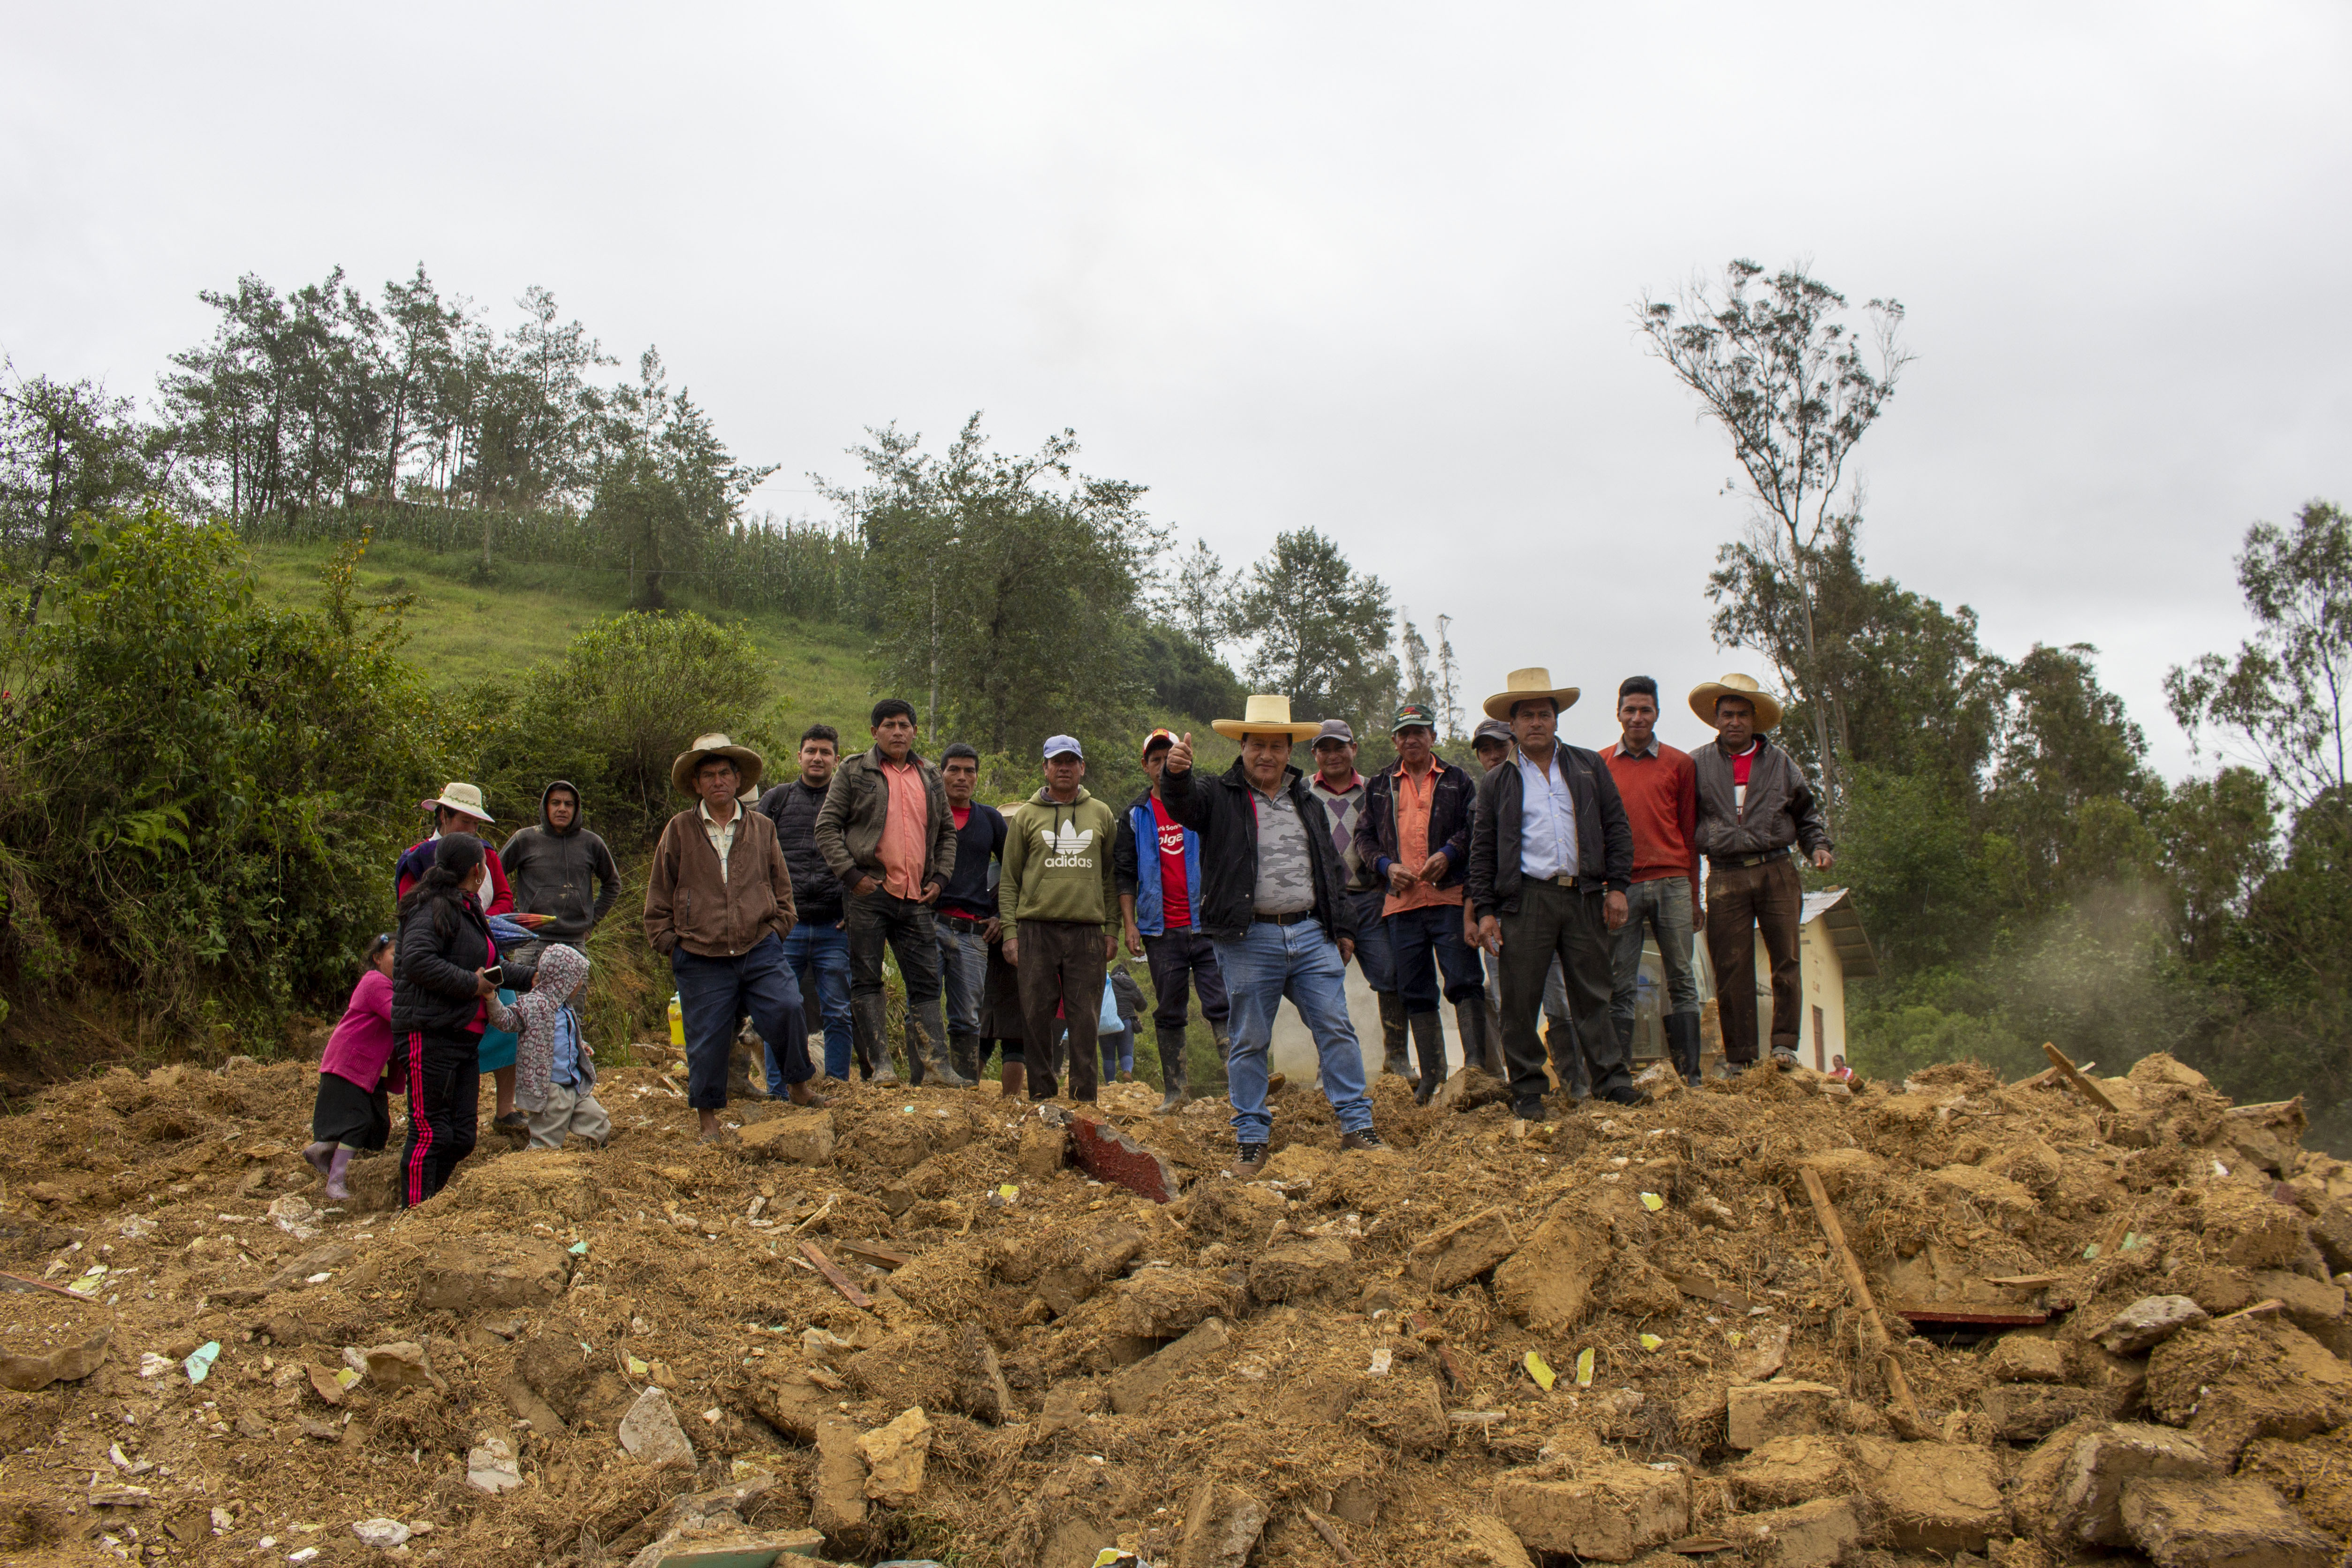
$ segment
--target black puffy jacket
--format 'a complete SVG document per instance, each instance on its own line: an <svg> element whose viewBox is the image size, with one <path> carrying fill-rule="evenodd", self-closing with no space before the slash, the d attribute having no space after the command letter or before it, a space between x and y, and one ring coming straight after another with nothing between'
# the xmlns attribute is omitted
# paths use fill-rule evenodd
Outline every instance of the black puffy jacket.
<svg viewBox="0 0 2352 1568"><path fill-rule="evenodd" d="M791 878L797 917L804 925L832 925L840 924L845 917L844 891L815 843L815 821L829 790L824 787L813 787L796 778L772 788L760 797L756 808L775 825L780 847Z"/></svg>
<svg viewBox="0 0 2352 1568"><path fill-rule="evenodd" d="M1238 758L1225 774L1205 777L1195 769L1163 771L1160 790L1170 817L1198 833L1202 886L1192 892L1194 924L1213 940L1236 940L1247 932L1254 919L1257 847L1256 795ZM1350 903L1342 895L1343 869L1334 847L1328 816L1295 766L1285 769L1284 782L1304 826L1315 886L1315 915L1331 939L1359 936Z"/></svg>
<svg viewBox="0 0 2352 1568"><path fill-rule="evenodd" d="M480 1006L475 972L488 964L494 946L479 905L469 894L454 898L420 898L401 921L398 934L391 1022L395 1038L414 1032L444 1035L464 1032L474 1021Z"/></svg>

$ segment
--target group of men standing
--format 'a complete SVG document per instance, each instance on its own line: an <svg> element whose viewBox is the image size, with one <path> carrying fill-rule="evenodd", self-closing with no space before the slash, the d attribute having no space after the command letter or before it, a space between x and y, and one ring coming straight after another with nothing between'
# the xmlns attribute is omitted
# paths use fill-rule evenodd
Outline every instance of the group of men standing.
<svg viewBox="0 0 2352 1568"><path fill-rule="evenodd" d="M1780 708L1753 680L1735 674L1694 689L1690 706L1717 734L1695 758L1656 740L1656 683L1637 675L1620 685L1618 743L1600 753L1559 742L1558 717L1580 695L1536 667L1514 672L1475 735L1479 776L1436 754L1434 716L1414 704L1394 715L1395 763L1366 779L1347 724L1290 719L1287 697L1252 695L1241 718L1213 722L1241 750L1224 773L1198 776L1189 737L1154 730L1141 750L1150 787L1119 811L1087 791L1084 747L1068 735L1044 743L1040 789L1004 812L975 800L979 758L950 745L936 767L918 754L912 706L887 698L872 710L872 748L842 758L835 731L815 725L801 737L799 777L755 797L762 759L718 734L677 758L673 779L698 800L664 830L646 896L645 927L677 975L689 1039L689 1098L713 1136L736 1023L748 1013L769 1051L770 1092L817 1104L801 997L815 996L828 1078L892 1077L882 980L887 948L905 979L909 1077L967 1087L1001 1048L1004 1094L1096 1096L1096 1039L1108 967L1122 943L1151 973L1166 1112L1189 1100L1184 1036L1194 994L1224 1058L1241 1176L1263 1164L1271 1134L1269 1050L1276 1008L1287 998L1307 1023L1346 1147L1378 1147L1360 1054L1346 1007L1344 965L1354 960L1381 1002L1384 1061L1426 1102L1448 1070L1441 1009L1450 1002L1465 1058L1507 1078L1516 1113L1538 1120L1548 1085L1538 1013L1566 1019L1597 1097L1630 1104L1634 989L1646 936L1655 936L1669 998L1664 1026L1674 1067L1695 1084L1701 1070L1693 936L1704 928L1717 975L1727 1073L1758 1061L1751 946L1760 927L1771 967L1774 1059L1795 1061L1801 852L1825 870L1832 850L1811 789L1792 758L1766 740ZM1312 774L1290 761L1298 741L1310 746Z"/></svg>

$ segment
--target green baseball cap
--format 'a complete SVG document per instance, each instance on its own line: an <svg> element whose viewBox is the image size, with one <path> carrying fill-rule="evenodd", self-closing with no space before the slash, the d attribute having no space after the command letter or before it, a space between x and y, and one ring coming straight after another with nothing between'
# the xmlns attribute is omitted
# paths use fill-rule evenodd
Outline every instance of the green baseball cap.
<svg viewBox="0 0 2352 1568"><path fill-rule="evenodd" d="M1397 709L1391 731L1392 736L1407 727L1420 727L1431 729L1433 733L1436 727L1433 712L1428 706L1420 704L1404 704Z"/></svg>

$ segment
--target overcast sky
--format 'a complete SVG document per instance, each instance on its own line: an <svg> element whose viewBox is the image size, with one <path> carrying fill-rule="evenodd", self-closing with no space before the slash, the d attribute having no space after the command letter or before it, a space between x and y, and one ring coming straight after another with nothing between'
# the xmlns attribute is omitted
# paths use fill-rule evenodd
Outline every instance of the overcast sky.
<svg viewBox="0 0 2352 1568"><path fill-rule="evenodd" d="M975 408L1006 447L1074 426L1087 470L1148 483L1153 513L1241 562L1289 526L1323 528L1422 622L1449 612L1474 700L1529 663L1588 691L1568 736L1601 742L1616 679L1638 669L1674 691L1758 658L1711 647L1703 586L1716 547L1743 526L1727 444L1633 335L1631 307L1735 256L1811 267L1853 298L1899 297L1917 361L1863 449L1870 566L1979 616L1993 649L2089 641L2171 776L2191 761L2160 700L2164 668L2244 635L2231 560L2246 526L2321 495L2352 503L2352 313L2341 303L2352 185L2344 107L2352 16L2341 4L1910 7L1266 5L44 6L11 0L0 58L0 342L18 366L148 395L168 354L209 334L195 292L252 271L286 288L341 267L372 288L424 261L443 289L500 304L538 282L625 360L654 342L744 458L782 465L760 504L811 513L807 472L846 478L860 428L894 420L940 444Z"/></svg>

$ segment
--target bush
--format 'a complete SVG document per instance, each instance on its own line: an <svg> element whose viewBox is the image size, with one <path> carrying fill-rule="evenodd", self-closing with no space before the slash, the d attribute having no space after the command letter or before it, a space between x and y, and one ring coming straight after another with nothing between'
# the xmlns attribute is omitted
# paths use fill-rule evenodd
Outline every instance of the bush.
<svg viewBox="0 0 2352 1568"><path fill-rule="evenodd" d="M9 883L1 959L18 995L81 985L129 994L171 1033L236 1024L268 1028L299 1005L339 1009L353 982L366 938L391 918L391 867L441 744L425 686L394 652L399 639L396 605L356 606L351 579L364 539L341 553L326 572L320 610L294 613L260 606L242 545L226 527L190 525L158 510L84 526L77 539L79 567L57 591L57 617L26 635L20 692L0 720L0 843Z"/></svg>

